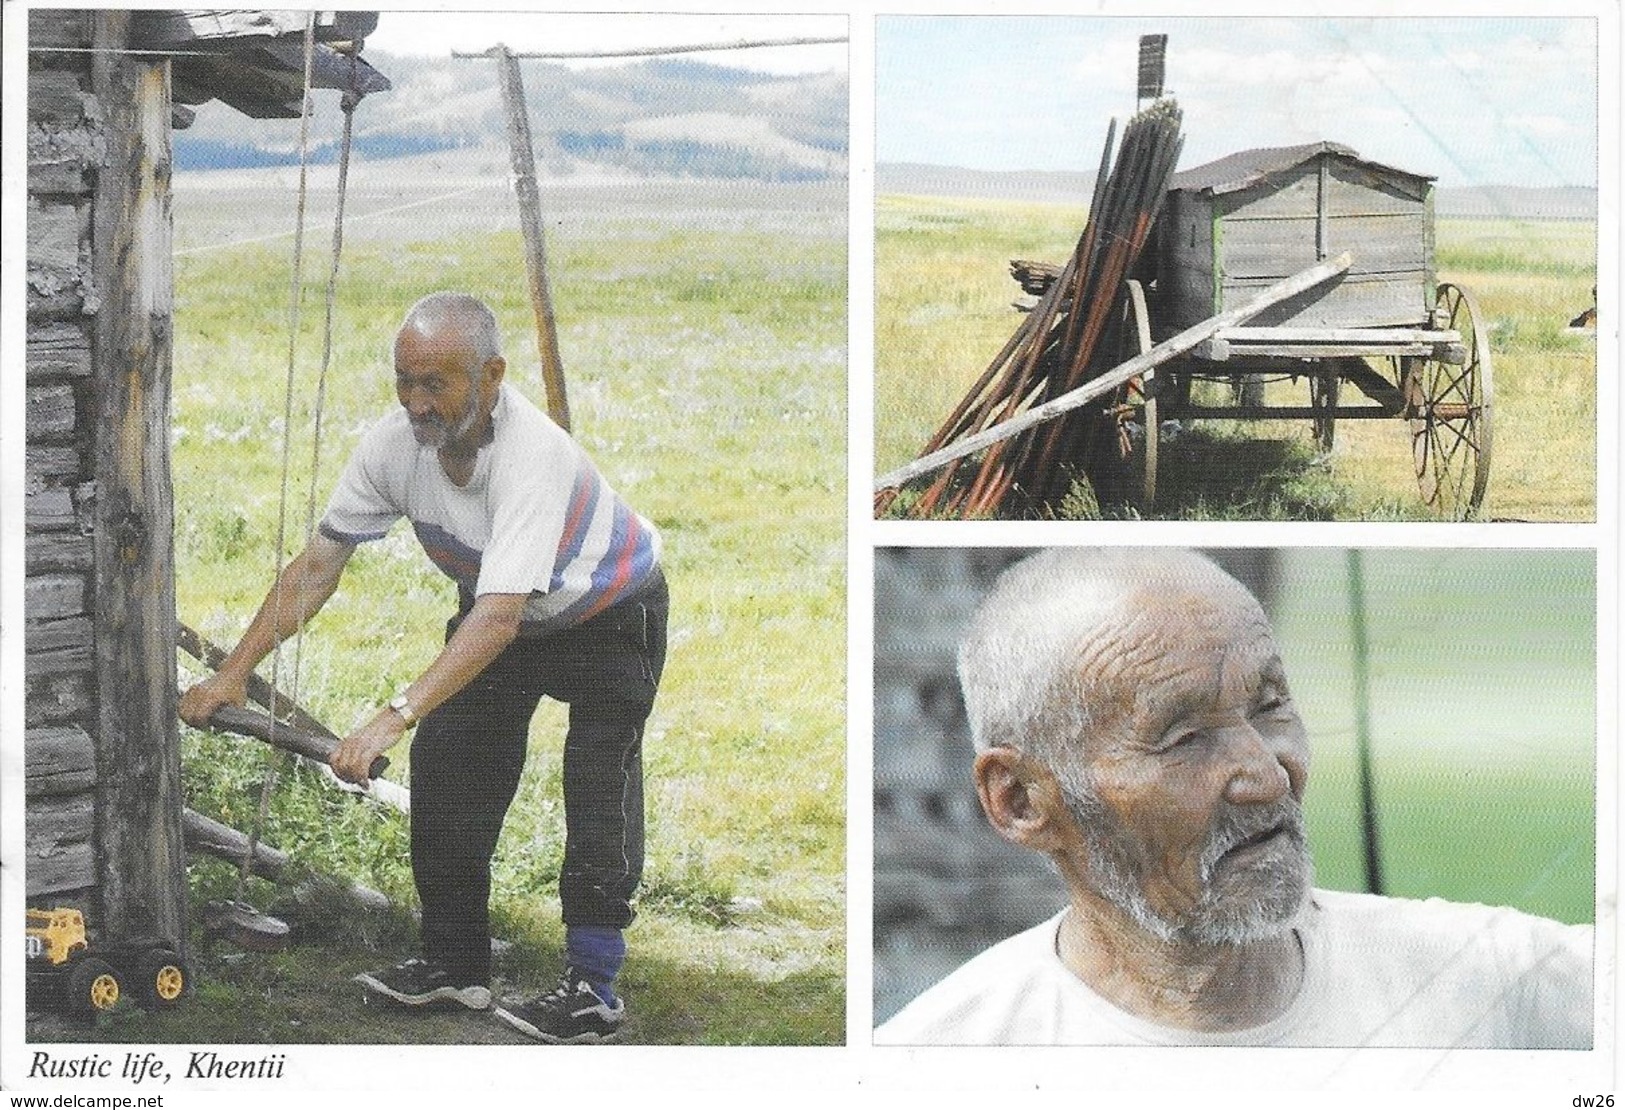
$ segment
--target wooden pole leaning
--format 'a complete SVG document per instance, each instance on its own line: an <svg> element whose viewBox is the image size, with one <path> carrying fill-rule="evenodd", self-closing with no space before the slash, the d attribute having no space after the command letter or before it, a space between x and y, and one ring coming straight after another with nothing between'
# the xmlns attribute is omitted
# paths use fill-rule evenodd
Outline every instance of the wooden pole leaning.
<svg viewBox="0 0 1625 1110"><path fill-rule="evenodd" d="M279 729L290 725L308 734L324 738L335 746L342 740L339 735L282 691L255 673L248 675L246 692L249 699L269 711L273 706L288 724L279 724ZM403 813L410 813L410 790L404 785L374 776L363 787L338 780L326 763L325 757L316 757L312 761L322 765L332 782L353 793L362 793ZM181 621L177 620L177 645L189 655L212 670L218 670L228 655L225 650Z"/></svg>
<svg viewBox="0 0 1625 1110"><path fill-rule="evenodd" d="M507 117L507 131L522 231L525 243L529 290L537 327L539 353L550 418L567 432L571 427L564 372L547 272L546 253L532 140L518 59L506 46L498 44L486 53L496 60Z"/></svg>
<svg viewBox="0 0 1625 1110"><path fill-rule="evenodd" d="M189 808L183 812L183 825L186 843L189 849L234 863L240 861L248 849L248 837L240 831ZM269 845L256 843L251 863L252 874L276 883L293 869L292 861L286 853ZM362 907L372 910L386 910L392 906L387 896L371 888L345 880L347 891Z"/></svg>
<svg viewBox="0 0 1625 1110"><path fill-rule="evenodd" d="M208 724L215 729L262 740L274 747L295 753L325 765L338 744L326 736L306 731L289 724L275 721L268 715L237 706L223 705L214 712ZM375 779L387 769L389 762L385 756L377 756L369 767L369 777Z"/></svg>
<svg viewBox="0 0 1625 1110"><path fill-rule="evenodd" d="M877 478L873 487L876 492L894 488L942 466L1072 411L1124 384L1142 373L1188 352L1219 331L1253 317L1269 307L1320 284L1347 270L1352 263L1352 253L1344 252L1269 287L1246 304L1198 323L1078 388Z"/></svg>

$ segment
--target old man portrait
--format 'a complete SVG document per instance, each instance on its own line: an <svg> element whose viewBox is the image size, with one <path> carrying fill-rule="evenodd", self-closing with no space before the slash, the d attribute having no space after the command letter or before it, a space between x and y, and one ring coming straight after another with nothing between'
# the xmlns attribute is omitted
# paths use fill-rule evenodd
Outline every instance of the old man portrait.
<svg viewBox="0 0 1625 1110"><path fill-rule="evenodd" d="M1048 859L1064 888L1060 913L981 952L919 995L875 1031L881 1044L1054 1044L1549 1048L1589 1049L1593 1034L1593 929L1498 906L1321 889L1316 884L1303 806L1311 781L1312 745L1269 620L1254 594L1205 556L1183 550L1051 549L1014 562L981 599L957 648L958 679L974 751L972 778L986 820L1004 841Z"/></svg>

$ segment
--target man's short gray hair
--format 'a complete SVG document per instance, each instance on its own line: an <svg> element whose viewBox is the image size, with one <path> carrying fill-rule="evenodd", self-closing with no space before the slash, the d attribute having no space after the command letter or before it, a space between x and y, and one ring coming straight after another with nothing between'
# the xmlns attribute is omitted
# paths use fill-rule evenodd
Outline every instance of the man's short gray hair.
<svg viewBox="0 0 1625 1110"><path fill-rule="evenodd" d="M440 291L422 297L405 313L400 330L411 328L420 332L431 332L447 326L456 328L470 340L475 356L473 373L492 358L502 354L501 337L494 314L479 298L462 292Z"/></svg>
<svg viewBox="0 0 1625 1110"><path fill-rule="evenodd" d="M1091 725L1097 691L1086 667L1080 667L1080 650L1106 626L1131 616L1130 607L1144 603L1148 591L1198 592L1237 591L1251 599L1245 588L1205 557L1189 551L1148 548L1062 548L1043 551L1006 569L976 612L958 651L958 670L973 742L978 752L1001 746L1027 753L1047 764L1064 786L1082 794L1088 787L1080 761L1079 739Z"/></svg>

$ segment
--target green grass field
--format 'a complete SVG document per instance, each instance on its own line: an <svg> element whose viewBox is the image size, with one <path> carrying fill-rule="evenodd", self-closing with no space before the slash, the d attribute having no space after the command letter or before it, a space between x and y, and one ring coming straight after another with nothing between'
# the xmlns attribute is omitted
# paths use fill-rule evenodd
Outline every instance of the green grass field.
<svg viewBox="0 0 1625 1110"><path fill-rule="evenodd" d="M1371 750L1387 892L1513 906L1569 922L1594 921L1596 797L1595 560L1590 552L1381 549L1362 552L1370 664ZM1356 763L1356 726L1349 583L1344 551L1295 548L1284 553L1274 618L1293 692L1310 734L1313 758L1307 808L1318 883L1336 889L1364 889Z"/></svg>
<svg viewBox="0 0 1625 1110"><path fill-rule="evenodd" d="M734 187L692 182L545 191L553 288L576 436L629 501L663 531L673 602L668 666L646 739L648 867L624 979L634 1018L627 1039L655 1043L838 1043L844 1038L844 755L846 196L843 186ZM271 186L207 188L182 182L177 195L174 428L179 616L220 644L233 645L273 577L288 336L288 240L218 245L290 229L292 192ZM517 219L503 178L475 197L369 220L366 212L432 194L445 183L371 177L356 171L324 409L316 512L360 432L394 404L388 346L404 309L424 292L456 287L488 298L508 338L509 379L540 401L541 385ZM198 1002L140 1035L172 1040L501 1040L469 1024L401 1026L360 1007L347 976L415 952L409 928L333 930L316 948L232 962L205 953ZM357 552L338 594L307 631L297 698L341 734L361 721L433 659L456 593L401 530ZM564 708L547 704L533 727L531 757L495 862L495 930L515 947L498 968L509 988L550 987L563 941L555 890L564 842L560 781ZM303 864L412 900L404 817L332 791L301 770L277 787L264 837ZM245 830L252 823L267 750L260 744L183 730L187 804ZM289 551L303 538L329 232L314 221L307 242L290 479ZM207 859L193 862L194 901L233 895L235 871ZM407 750L399 746L388 778L407 781ZM263 907L277 895L256 880L247 893ZM292 687L290 641L282 685Z"/></svg>
<svg viewBox="0 0 1625 1110"><path fill-rule="evenodd" d="M1464 285L1475 295L1490 332L1495 395L1494 446L1484 518L1579 522L1596 518L1595 337L1566 333L1567 321L1595 302L1595 225L1579 222L1439 219L1435 228L1439 279ZM1009 258L1065 260L1085 223L1083 207L957 198L882 196L876 206L875 436L877 473L911 461L1020 322L1010 304L1021 292L1005 271ZM1154 516L1189 519L1431 519L1415 488L1407 429L1398 420L1342 421L1331 457L1316 458L1307 421L1248 423L1214 421L1190 426L1181 440L1165 446ZM1308 404L1307 388L1302 383L1271 385L1270 404ZM1102 515L1092 496L1081 490L1061 508L1061 515L1087 518Z"/></svg>

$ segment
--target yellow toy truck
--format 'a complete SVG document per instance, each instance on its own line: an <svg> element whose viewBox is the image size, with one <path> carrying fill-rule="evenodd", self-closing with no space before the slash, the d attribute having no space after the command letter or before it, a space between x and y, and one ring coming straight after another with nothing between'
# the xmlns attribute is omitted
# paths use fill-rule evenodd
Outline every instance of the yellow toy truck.
<svg viewBox="0 0 1625 1110"><path fill-rule="evenodd" d="M70 1017L91 1021L99 1014L113 1009L128 992L147 1010L160 1010L174 1007L190 989L190 973L175 946L159 938L130 938L119 943L90 946L82 913L78 909L58 908L48 910L28 909L25 936L27 951L27 987L31 1005L52 1004Z"/></svg>

